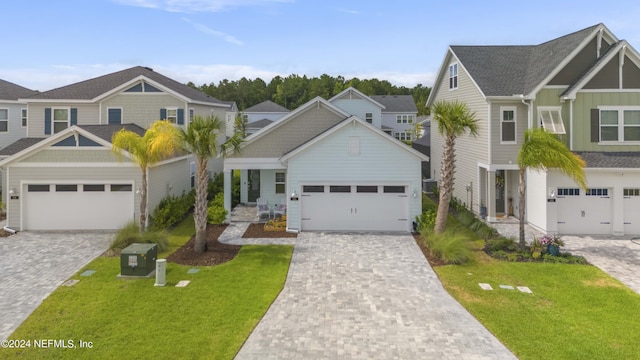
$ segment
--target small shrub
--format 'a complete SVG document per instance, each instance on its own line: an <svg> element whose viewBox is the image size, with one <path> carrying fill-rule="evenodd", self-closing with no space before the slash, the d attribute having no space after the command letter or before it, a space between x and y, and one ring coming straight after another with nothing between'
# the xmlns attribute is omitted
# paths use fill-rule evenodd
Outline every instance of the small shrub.
<svg viewBox="0 0 640 360"><path fill-rule="evenodd" d="M465 210L460 212L459 213L456 217L460 223L464 225L465 226L470 227L477 219L474 214L470 212Z"/></svg>
<svg viewBox="0 0 640 360"><path fill-rule="evenodd" d="M462 234L446 232L440 234L436 234L429 230L423 229L421 235L425 244L429 250L430 254L440 259L447 264L463 264L471 260L472 254L467 237Z"/></svg>
<svg viewBox="0 0 640 360"><path fill-rule="evenodd" d="M487 240L487 244L486 246L489 251L493 252L502 250L503 251L510 251L512 252L517 250L517 243L512 238L498 237L500 238L491 239Z"/></svg>
<svg viewBox="0 0 640 360"><path fill-rule="evenodd" d="M207 200L210 201L219 193L223 193L224 185L224 178L223 173L217 173L212 177L214 178L210 179L208 185Z"/></svg>
<svg viewBox="0 0 640 360"><path fill-rule="evenodd" d="M152 227L155 230L165 230L183 220L193 207L195 200L195 190L191 190L190 192L184 193L180 196L168 196L162 199L153 211L151 215Z"/></svg>
<svg viewBox="0 0 640 360"><path fill-rule="evenodd" d="M207 222L211 224L222 224L226 219L228 213L224 206L224 196L221 192L215 196L215 198L209 203L209 207L207 209Z"/></svg>
<svg viewBox="0 0 640 360"><path fill-rule="evenodd" d="M120 251L134 243L154 243L158 245L158 251L165 251L168 247L168 237L165 232L153 231L141 233L137 222L132 221L119 230L113 240L110 247L111 250Z"/></svg>
<svg viewBox="0 0 640 360"><path fill-rule="evenodd" d="M417 229L419 233L424 229L433 230L435 223L437 212L437 210L429 209L421 214L421 215L416 217Z"/></svg>

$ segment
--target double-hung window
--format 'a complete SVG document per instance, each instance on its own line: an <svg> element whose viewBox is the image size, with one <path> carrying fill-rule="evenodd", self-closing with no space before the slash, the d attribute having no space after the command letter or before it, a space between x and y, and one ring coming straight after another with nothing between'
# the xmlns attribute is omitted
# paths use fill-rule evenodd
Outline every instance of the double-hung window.
<svg viewBox="0 0 640 360"><path fill-rule="evenodd" d="M9 110L7 109L0 109L0 132L7 132L8 130L9 114Z"/></svg>
<svg viewBox="0 0 640 360"><path fill-rule="evenodd" d="M538 116L541 125L547 132L555 134L564 134L566 133L561 113L561 107L538 107Z"/></svg>
<svg viewBox="0 0 640 360"><path fill-rule="evenodd" d="M501 125L501 136L500 141L504 144L516 144L516 107L500 107Z"/></svg>
<svg viewBox="0 0 640 360"><path fill-rule="evenodd" d="M456 63L449 65L449 89L457 89L458 85L458 65L459 64Z"/></svg>
<svg viewBox="0 0 640 360"><path fill-rule="evenodd" d="M174 124L177 124L177 109L175 108L167 108L166 113L166 120L167 120Z"/></svg>
<svg viewBox="0 0 640 360"><path fill-rule="evenodd" d="M372 124L373 120L373 113L367 112L369 113L365 113L365 121L370 124Z"/></svg>
<svg viewBox="0 0 640 360"><path fill-rule="evenodd" d="M23 127L27 127L27 123L28 115L27 109L21 109L21 126Z"/></svg>
<svg viewBox="0 0 640 360"><path fill-rule="evenodd" d="M604 107L600 109L599 124L600 142L636 142L640 141L640 108L620 108Z"/></svg>
<svg viewBox="0 0 640 360"><path fill-rule="evenodd" d="M285 194L286 182L286 177L284 172L276 172L275 175L275 190L276 194Z"/></svg>
<svg viewBox="0 0 640 360"><path fill-rule="evenodd" d="M53 118L53 133L57 133L69 127L70 119L70 108L52 108Z"/></svg>

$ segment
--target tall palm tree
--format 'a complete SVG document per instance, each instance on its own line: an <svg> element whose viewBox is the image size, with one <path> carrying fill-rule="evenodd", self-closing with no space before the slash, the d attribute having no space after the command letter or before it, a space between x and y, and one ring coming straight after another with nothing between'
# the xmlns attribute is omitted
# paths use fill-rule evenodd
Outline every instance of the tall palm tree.
<svg viewBox="0 0 640 360"><path fill-rule="evenodd" d="M431 111L433 120L438 123L438 130L440 134L445 140L441 165L439 184L439 204L434 228L434 232L441 233L445 230L450 201L452 196L454 185L455 163L455 142L457 138L468 132L473 136L478 135L478 129L477 120L474 113L469 110L466 104L456 100L452 102L440 101L435 103Z"/></svg>
<svg viewBox="0 0 640 360"><path fill-rule="evenodd" d="M225 136L222 132L223 124L217 117L210 117L204 118L200 116L196 116L189 124L186 129L178 128L178 136L183 148L196 156L196 195L194 208L195 236L194 252L199 253L206 251L207 202L208 182L207 162L211 158L220 154L224 154L228 148L238 152L242 139L239 132L219 145L219 135Z"/></svg>
<svg viewBox="0 0 640 360"><path fill-rule="evenodd" d="M140 193L140 217L139 219L141 232L145 228L147 216L146 210L147 206L147 176L148 168L157 162L173 156L176 152L180 150L180 145L177 139L177 134L175 126L169 121L155 121L142 137L134 132L123 128L112 135L112 150L121 160L123 152L127 152L133 157L132 160L137 163L142 171Z"/></svg>
<svg viewBox="0 0 640 360"><path fill-rule="evenodd" d="M524 136L524 141L518 155L519 175L519 246L524 249L525 245L524 218L525 212L525 192L526 188L525 175L527 169L546 170L550 168L554 168L559 170L564 174L571 178L582 188L586 188L586 178L583 167L587 164L579 156L573 153L554 135L541 128L533 128L525 131Z"/></svg>

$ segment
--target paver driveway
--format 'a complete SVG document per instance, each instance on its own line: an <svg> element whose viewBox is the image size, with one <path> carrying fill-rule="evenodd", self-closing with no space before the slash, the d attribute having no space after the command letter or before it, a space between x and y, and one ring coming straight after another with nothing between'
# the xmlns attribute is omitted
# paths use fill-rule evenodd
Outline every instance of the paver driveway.
<svg viewBox="0 0 640 360"><path fill-rule="evenodd" d="M407 235L301 233L297 239L291 265L284 289L238 353L236 359L485 359L514 359L513 354L505 347L443 289L436 275L426 261L412 237Z"/></svg>
<svg viewBox="0 0 640 360"><path fill-rule="evenodd" d="M48 295L67 279L107 249L113 235L112 233L60 232L49 233L39 232L22 232L5 238L0 238L0 340L6 339L40 304Z"/></svg>

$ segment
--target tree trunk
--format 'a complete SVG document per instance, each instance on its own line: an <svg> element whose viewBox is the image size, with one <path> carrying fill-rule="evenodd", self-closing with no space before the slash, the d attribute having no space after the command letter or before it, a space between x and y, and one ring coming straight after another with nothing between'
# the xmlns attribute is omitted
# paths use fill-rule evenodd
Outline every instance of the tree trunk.
<svg viewBox="0 0 640 360"><path fill-rule="evenodd" d="M146 221L147 213L146 215L147 201L147 168L142 168L141 184L140 193L140 211L139 224L140 232L144 232L146 228Z"/></svg>
<svg viewBox="0 0 640 360"><path fill-rule="evenodd" d="M446 139L443 154L441 165L441 169L439 187L439 202L434 229L434 233L441 233L445 231L450 202L454 186L455 162L455 137L448 136Z"/></svg>
<svg viewBox="0 0 640 360"><path fill-rule="evenodd" d="M198 157L197 160L196 188L196 195L194 209L194 219L196 232L195 236L194 253L204 253L207 249L206 241L207 213L207 202L208 182L207 159Z"/></svg>
<svg viewBox="0 0 640 360"><path fill-rule="evenodd" d="M525 168L520 167L519 172L519 185L518 189L519 195L519 248L524 249L526 245L525 238L525 192L526 188L525 177Z"/></svg>

